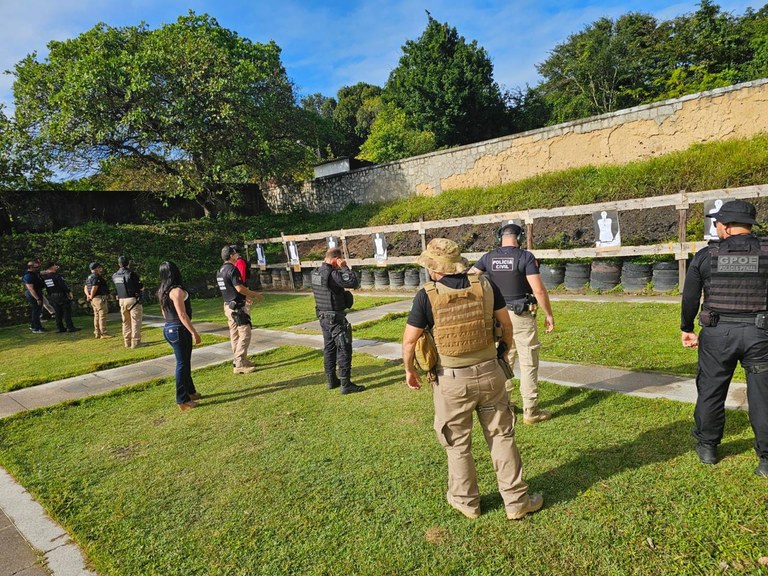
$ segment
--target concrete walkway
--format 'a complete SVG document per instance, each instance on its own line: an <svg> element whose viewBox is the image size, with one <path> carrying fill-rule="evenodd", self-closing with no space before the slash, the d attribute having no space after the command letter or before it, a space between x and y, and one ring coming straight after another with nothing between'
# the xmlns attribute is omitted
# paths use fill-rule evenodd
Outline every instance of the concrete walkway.
<svg viewBox="0 0 768 576"><path fill-rule="evenodd" d="M70 540L66 532L52 521L26 490L0 467L0 576L63 576L90 575L79 548ZM157 378L173 377L175 367L174 355L168 355L160 358L0 394L0 418L37 408L104 393L126 386ZM541 379L565 386L619 392L649 398L665 398L686 402L696 402L695 382L692 378L654 373L637 372L594 366L541 361L539 375ZM259 329L254 328L249 353L255 354L287 345L323 348L322 335ZM232 353L229 341L194 349L192 357L193 369L230 362ZM401 356L401 344L357 339L352 346L356 351L396 362ZM381 318L384 314L405 312L410 309L411 301L407 300L352 313L348 317L353 325ZM730 409L747 410L746 384L731 384L726 406ZM228 336L228 329L220 324L195 323L198 331ZM630 299L598 296L579 297L555 295L552 300L617 301ZM649 297L630 301L676 303L677 298ZM299 330L320 330L317 321L293 327ZM162 325L161 319L146 316L146 325Z"/></svg>

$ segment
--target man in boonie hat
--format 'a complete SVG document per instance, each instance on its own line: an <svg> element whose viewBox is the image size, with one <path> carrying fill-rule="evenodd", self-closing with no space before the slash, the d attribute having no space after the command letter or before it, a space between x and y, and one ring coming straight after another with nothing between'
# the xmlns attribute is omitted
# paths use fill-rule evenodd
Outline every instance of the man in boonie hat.
<svg viewBox="0 0 768 576"><path fill-rule="evenodd" d="M432 382L435 413L435 429L439 442L446 450L448 461L448 489L446 495L449 505L470 519L480 516L480 498L471 446L473 416L476 411L490 449L499 488L508 518L517 520L543 507L543 497L539 494L529 495L527 484L522 480L522 466L514 435L515 421L504 385L506 377L497 360L494 320L502 327L502 338L509 348L512 341L512 329L503 296L491 282L482 276L467 276L468 263L455 242L443 237L431 240L416 262L427 268L431 279L415 296L403 337L403 355L407 386L416 390L422 385L414 364L416 343L426 329L432 332L437 350L436 379Z"/></svg>
<svg viewBox="0 0 768 576"><path fill-rule="evenodd" d="M742 200L724 202L718 212L708 215L715 220L719 239L696 253L687 272L682 297L681 325L683 347L698 349L697 400L694 415L695 426L692 432L697 441L695 449L701 464L717 464L717 447L723 439L725 418L725 401L737 362L741 363L746 373L749 416L755 436L754 447L759 460L755 474L768 478L768 238L758 238L752 234L752 226L757 222L755 205ZM702 327L698 335L694 331L694 320L697 314ZM699 311L702 289L704 293L704 300Z"/></svg>

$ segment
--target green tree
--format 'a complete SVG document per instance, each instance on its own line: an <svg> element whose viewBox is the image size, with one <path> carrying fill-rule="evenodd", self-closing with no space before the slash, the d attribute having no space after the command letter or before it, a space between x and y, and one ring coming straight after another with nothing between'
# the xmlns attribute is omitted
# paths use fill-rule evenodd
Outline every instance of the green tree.
<svg viewBox="0 0 768 576"><path fill-rule="evenodd" d="M454 27L439 23L427 11L428 19L427 27L418 40L406 42L398 65L390 74L384 90L384 98L404 111L415 130L434 133L436 147L459 145L483 140L506 133L505 109L499 86L493 79L493 67L487 52L474 41L467 43Z"/></svg>
<svg viewBox="0 0 768 576"><path fill-rule="evenodd" d="M369 103L376 113L376 118L372 125L370 135L361 147L359 158L377 163L382 163L396 160L429 152L435 149L435 139L433 134L427 131L420 131L411 125L404 111L398 108L393 103L383 103L380 97Z"/></svg>
<svg viewBox="0 0 768 576"><path fill-rule="evenodd" d="M336 100L317 93L301 98L301 108L307 115L307 121L308 131L306 144L312 148L316 160L320 161L338 157L343 147L344 136L338 131L334 121L334 112L337 106Z"/></svg>
<svg viewBox="0 0 768 576"><path fill-rule="evenodd" d="M337 93L338 103L333 113L333 119L337 129L344 138L340 155L355 157L359 154L361 146L369 136L375 116L372 110L372 103L382 94L382 88L368 83L361 82L351 86L344 86Z"/></svg>
<svg viewBox="0 0 768 576"><path fill-rule="evenodd" d="M170 194L192 197L210 214L223 204L237 202L237 184L304 175L311 158L311 149L299 143L307 132L305 115L296 107L293 87L280 61L280 48L274 43L254 43L221 26L210 16L190 14L152 31L145 24L117 29L102 23L74 39L49 43L49 56L42 62L32 53L15 66L14 90L18 123L32 134L39 146L51 149L54 162L71 173L94 170L102 163L128 158L134 167L142 167L166 175Z"/></svg>

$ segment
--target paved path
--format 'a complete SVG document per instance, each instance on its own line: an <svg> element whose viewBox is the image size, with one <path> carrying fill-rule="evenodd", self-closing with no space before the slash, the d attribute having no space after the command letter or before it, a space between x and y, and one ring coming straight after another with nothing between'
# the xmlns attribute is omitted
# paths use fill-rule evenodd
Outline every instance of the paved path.
<svg viewBox="0 0 768 576"><path fill-rule="evenodd" d="M48 518L41 506L6 472L0 467L0 576L73 576L94 574L86 569L80 550L69 538L65 531ZM173 377L176 362L172 354L160 358L0 394L0 418L32 409L99 394L155 378ZM650 398L666 398L686 402L694 402L696 397L695 380L687 377L613 369L604 367L541 361L539 373L541 379L565 386L620 392ZM254 354L288 345L322 349L322 335L259 329L254 328L249 353ZM194 369L225 363L231 360L231 345L227 342L194 349L192 359ZM352 346L357 351L389 360L401 359L400 344L357 339ZM348 314L350 322L357 324L380 318L389 313L406 312L410 307L410 299ZM736 383L731 385L726 405L729 409L747 410L746 385ZM622 297L554 295L552 300L616 301L629 299ZM228 330L220 324L194 323L199 331L228 336ZM631 302L652 302L677 303L677 299L661 297L631 298ZM320 330L317 321L293 327L299 330ZM147 316L144 322L149 325L161 325L161 319Z"/></svg>

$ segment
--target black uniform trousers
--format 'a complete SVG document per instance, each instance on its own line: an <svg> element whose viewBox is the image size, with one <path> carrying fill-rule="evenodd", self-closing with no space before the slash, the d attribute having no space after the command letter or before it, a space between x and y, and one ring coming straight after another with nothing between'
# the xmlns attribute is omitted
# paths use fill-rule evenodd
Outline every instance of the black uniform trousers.
<svg viewBox="0 0 768 576"><path fill-rule="evenodd" d="M57 292L55 293L50 293L48 297L50 303L54 309L57 328L60 332L69 329L73 329L71 303L67 294Z"/></svg>
<svg viewBox="0 0 768 576"><path fill-rule="evenodd" d="M768 459L768 331L758 328L752 323L727 322L722 320L715 327L703 327L699 335L697 385L698 396L694 413L695 427L693 434L702 444L717 445L722 441L725 418L725 402L730 382L739 360L746 372L750 422L755 436L755 450L759 457Z"/></svg>
<svg viewBox="0 0 768 576"><path fill-rule="evenodd" d="M352 344L352 333L351 326L346 318L346 313L342 312L317 312L324 339L324 370L326 375L336 374L336 367L338 362L338 379L350 378L351 370Z"/></svg>

